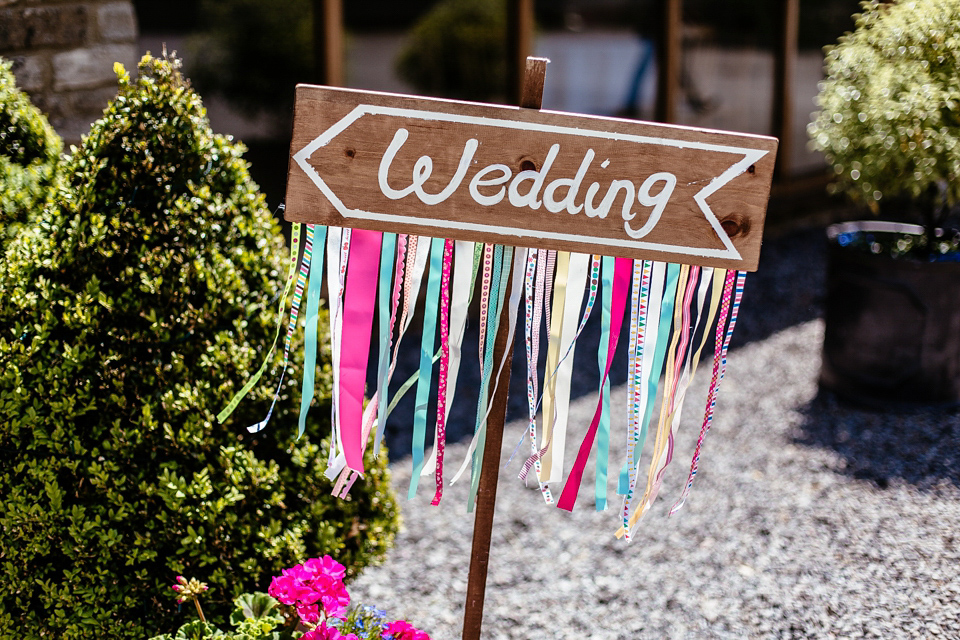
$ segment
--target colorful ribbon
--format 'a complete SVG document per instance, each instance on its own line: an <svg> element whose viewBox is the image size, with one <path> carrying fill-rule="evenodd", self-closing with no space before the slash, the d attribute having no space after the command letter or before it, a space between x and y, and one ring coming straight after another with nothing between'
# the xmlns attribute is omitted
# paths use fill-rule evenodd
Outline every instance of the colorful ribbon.
<svg viewBox="0 0 960 640"><path fill-rule="evenodd" d="M269 364L279 338L283 322L287 296L296 276L297 264L299 254L301 231L301 223L294 223L292 229L290 255L288 260L289 268L285 286L279 302L277 327L274 339L261 366L257 371L234 396L227 405L217 416L218 423L223 423L232 413L247 394L260 379L267 368Z"/></svg>
<svg viewBox="0 0 960 640"><path fill-rule="evenodd" d="M320 251L312 262L307 292L307 301L304 346L304 370L301 389L301 404L298 422L298 439L303 435L310 406L315 395L315 379L318 339L318 324L323 272L324 250L326 239L327 227L321 226L312 232L318 237L313 240ZM308 225L308 234L313 230L313 225Z"/></svg>

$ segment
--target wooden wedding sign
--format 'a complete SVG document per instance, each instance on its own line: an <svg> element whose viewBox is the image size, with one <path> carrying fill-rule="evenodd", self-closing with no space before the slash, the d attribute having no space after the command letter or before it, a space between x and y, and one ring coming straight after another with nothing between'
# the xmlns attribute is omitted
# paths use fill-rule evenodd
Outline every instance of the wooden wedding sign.
<svg viewBox="0 0 960 640"><path fill-rule="evenodd" d="M688 263L751 271L757 268L763 222L772 179L777 143L775 138L519 108L302 85L297 90L286 209L286 220L521 246Z"/></svg>
<svg viewBox="0 0 960 640"><path fill-rule="evenodd" d="M528 58L520 108L307 85L297 87L285 210L287 221L698 265L745 271L756 271L778 144L776 138L539 110L547 59ZM499 323L493 362L505 362L491 399L477 495L475 522L462 639L479 640L512 354L506 321Z"/></svg>

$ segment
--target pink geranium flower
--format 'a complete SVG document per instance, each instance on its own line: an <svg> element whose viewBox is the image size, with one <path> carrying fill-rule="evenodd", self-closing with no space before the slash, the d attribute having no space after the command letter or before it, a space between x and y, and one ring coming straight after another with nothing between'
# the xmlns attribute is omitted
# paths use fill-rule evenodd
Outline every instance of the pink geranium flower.
<svg viewBox="0 0 960 640"><path fill-rule="evenodd" d="M341 618L345 616L350 599L343 582L345 567L328 556L321 558L308 559L305 563L283 570L281 575L273 578L268 593L283 604L295 607L302 622L312 625L330 618Z"/></svg>
<svg viewBox="0 0 960 640"><path fill-rule="evenodd" d="M431 640L427 633L417 629L404 620L397 620L389 624L382 635L383 638L393 640Z"/></svg>

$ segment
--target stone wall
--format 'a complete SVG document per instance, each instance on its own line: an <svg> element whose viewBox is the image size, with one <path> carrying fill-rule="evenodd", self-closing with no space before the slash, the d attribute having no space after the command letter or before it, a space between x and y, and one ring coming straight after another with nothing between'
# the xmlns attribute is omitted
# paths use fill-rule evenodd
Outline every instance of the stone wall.
<svg viewBox="0 0 960 640"><path fill-rule="evenodd" d="M91 122L98 118L109 100L116 95L116 79L113 69L114 62L121 61L131 73L135 72L137 57L137 25L132 3L128 0L0 0L0 56L13 61L13 69L20 87L30 95L34 103L46 113L51 123L67 143L76 143L89 129Z"/></svg>

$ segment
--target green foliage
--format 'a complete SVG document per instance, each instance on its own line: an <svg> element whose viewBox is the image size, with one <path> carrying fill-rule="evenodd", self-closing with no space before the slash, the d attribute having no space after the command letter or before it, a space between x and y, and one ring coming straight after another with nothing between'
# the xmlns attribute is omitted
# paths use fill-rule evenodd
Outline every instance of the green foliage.
<svg viewBox="0 0 960 640"><path fill-rule="evenodd" d="M292 109L295 84L315 80L311 0L201 0L200 9L202 21L208 26L203 38L195 41L190 71L198 87L205 92L219 92L249 113L261 112L286 113Z"/></svg>
<svg viewBox="0 0 960 640"><path fill-rule="evenodd" d="M950 208L960 202L960 11L960 0L929 0L883 4L864 1L855 32L842 37L838 45L827 50L826 75L818 99L820 109L808 129L814 147L824 152L836 172L838 188L877 211L881 201L905 197L915 205L927 226L940 223Z"/></svg>
<svg viewBox="0 0 960 640"><path fill-rule="evenodd" d="M176 61L143 58L136 82L119 67L120 93L67 162L65 184L40 220L13 239L0 273L0 637L138 638L174 627L177 605L164 595L177 574L204 574L212 589L203 606L214 625L226 617L234 595L264 587L271 576L309 556L334 554L352 574L383 556L399 526L384 459L366 458L367 473L345 502L330 497L331 483L324 477L330 378L328 354L321 353L318 399L303 439L295 440L299 389L288 379L268 430L251 436L244 428L264 418L274 389L269 381L259 384L223 426L214 417L258 366L272 340L278 318L274 295L281 290L286 252L280 229L248 175L241 145L211 131L200 99L180 75ZM294 342L292 368L302 369L301 344Z"/></svg>
<svg viewBox="0 0 960 640"><path fill-rule="evenodd" d="M185 623L173 634L163 634L149 640L204 640L216 638L223 640L289 640L295 636L287 620L281 612L279 603L265 592L244 593L234 599L234 608L230 615L230 624L235 630L225 632L212 624L195 620Z"/></svg>
<svg viewBox="0 0 960 640"><path fill-rule="evenodd" d="M10 62L0 59L0 250L4 247L9 237L15 235L19 227L43 208L52 193L62 146L61 140L38 109L32 105L28 97L17 88Z"/></svg>
<svg viewBox="0 0 960 640"><path fill-rule="evenodd" d="M243 594L234 599L234 608L230 616L230 625L235 628L228 632L214 625L198 620L192 620L182 625L175 633L156 636L149 640L290 640L301 637L295 614L284 616L284 609L291 611L292 607L285 607L266 593L257 592ZM331 619L327 623L344 635L352 633L362 640L379 640L390 623L384 611L368 605L350 607L344 619Z"/></svg>
<svg viewBox="0 0 960 640"><path fill-rule="evenodd" d="M506 7L504 0L443 0L416 24L404 49L397 59L397 70L400 76L415 87L418 92L441 97L471 100L490 100L505 93L506 77Z"/></svg>

